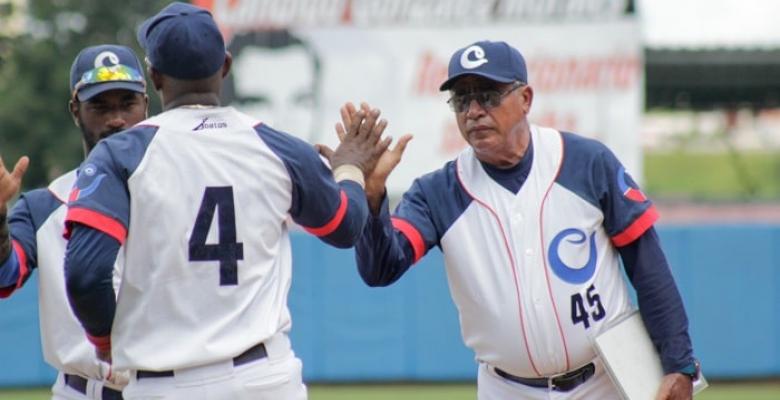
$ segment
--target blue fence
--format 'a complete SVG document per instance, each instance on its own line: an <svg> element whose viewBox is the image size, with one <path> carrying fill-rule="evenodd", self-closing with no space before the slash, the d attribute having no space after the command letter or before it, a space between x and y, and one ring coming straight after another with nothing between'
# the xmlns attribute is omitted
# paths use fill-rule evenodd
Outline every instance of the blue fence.
<svg viewBox="0 0 780 400"><path fill-rule="evenodd" d="M437 251L428 255L396 284L388 288L367 288L356 273L352 251L332 249L306 234L293 234L293 247L295 254L294 277L289 302L293 317L292 339L295 350L304 363L304 376L309 381L447 380L474 380L476 373L472 352L462 344L456 311L450 299L441 256ZM704 226L660 226L659 231L688 311L695 349L709 378L736 378L780 376L780 226L742 225ZM25 288L11 298L0 302L0 386L50 385L56 373L42 361L39 343L37 312L37 280L34 276Z"/></svg>

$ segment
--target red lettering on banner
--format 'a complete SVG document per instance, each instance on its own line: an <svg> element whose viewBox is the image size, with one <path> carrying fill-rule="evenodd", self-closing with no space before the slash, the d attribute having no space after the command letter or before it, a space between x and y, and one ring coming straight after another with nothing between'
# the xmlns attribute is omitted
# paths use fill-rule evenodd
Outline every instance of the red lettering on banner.
<svg viewBox="0 0 780 400"><path fill-rule="evenodd" d="M564 59L544 58L538 58L533 61L529 62L529 70L530 82L535 89L547 92L560 91L593 90L613 89L622 90L629 90L639 81L641 74L641 66L638 57L626 55L616 55L604 58L568 58Z"/></svg>
<svg viewBox="0 0 780 400"><path fill-rule="evenodd" d="M452 120L444 123L439 150L440 154L444 156L452 155L458 153L468 145L461 134L453 114Z"/></svg>
<svg viewBox="0 0 780 400"><path fill-rule="evenodd" d="M420 96L431 95L438 95L440 86L447 76L447 65L440 59L435 56L434 53L429 50L423 53L419 58L417 74L416 80L414 84L413 93Z"/></svg>

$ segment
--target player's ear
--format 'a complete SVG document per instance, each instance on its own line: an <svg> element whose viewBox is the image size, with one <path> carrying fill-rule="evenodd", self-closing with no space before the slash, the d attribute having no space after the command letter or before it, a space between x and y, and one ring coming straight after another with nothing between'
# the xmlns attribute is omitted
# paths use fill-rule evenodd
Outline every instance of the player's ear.
<svg viewBox="0 0 780 400"><path fill-rule="evenodd" d="M522 107L523 111L526 115L530 112L533 100L533 88L529 85L524 86L526 87L521 88L522 92L521 93L523 99L522 103Z"/></svg>
<svg viewBox="0 0 780 400"><path fill-rule="evenodd" d="M69 111L73 120L74 124L78 127L80 126L79 119L79 103L76 99L71 99L68 103Z"/></svg>
<svg viewBox="0 0 780 400"><path fill-rule="evenodd" d="M149 103L149 99L148 95L144 93L143 95L144 109L145 115L144 113L145 118L148 118Z"/></svg>
<svg viewBox="0 0 780 400"><path fill-rule="evenodd" d="M152 82L155 91L159 91L162 87L162 85L164 78L162 74L158 71L155 69L149 66L148 70L148 74Z"/></svg>
<svg viewBox="0 0 780 400"><path fill-rule="evenodd" d="M222 78L224 79L228 74L229 73L232 66L232 54L228 51L226 51L224 65L223 63L222 72Z"/></svg>

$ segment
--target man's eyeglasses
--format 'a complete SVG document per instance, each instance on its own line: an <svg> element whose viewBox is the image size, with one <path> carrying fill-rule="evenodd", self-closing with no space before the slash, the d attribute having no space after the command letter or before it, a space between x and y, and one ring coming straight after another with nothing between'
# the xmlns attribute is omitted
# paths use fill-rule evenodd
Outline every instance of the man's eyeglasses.
<svg viewBox="0 0 780 400"><path fill-rule="evenodd" d="M459 113L467 111L470 105L472 100L476 101L482 108L487 109L497 107L501 102L503 98L515 90L526 85L524 82L515 82L510 88L504 91L490 90L475 92L459 95L453 95L447 102L453 111Z"/></svg>

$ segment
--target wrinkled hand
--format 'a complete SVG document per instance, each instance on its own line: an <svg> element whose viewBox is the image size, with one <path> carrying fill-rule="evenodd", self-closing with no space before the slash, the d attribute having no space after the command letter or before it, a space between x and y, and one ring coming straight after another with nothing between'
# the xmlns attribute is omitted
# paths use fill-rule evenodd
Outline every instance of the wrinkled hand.
<svg viewBox="0 0 780 400"><path fill-rule="evenodd" d="M390 174L399 163L408 143L414 137L409 134L405 134L398 141L393 149L384 151L377 162L375 167L370 173L366 175L366 185L365 190L369 205L374 214L378 214L385 191L386 181ZM341 142L347 133L345 127L352 125L359 112L366 113L370 111L370 106L364 102L359 110L351 103L347 103L341 107L340 111L342 122L336 124L336 132Z"/></svg>
<svg viewBox="0 0 780 400"><path fill-rule="evenodd" d="M658 391L656 398L656 400L688 400L692 399L693 385L690 377L680 373L672 373L664 376Z"/></svg>
<svg viewBox="0 0 780 400"><path fill-rule="evenodd" d="M342 165L350 164L358 167L366 177L371 173L380 157L390 145L391 138L382 139L382 135L387 125L387 120L379 120L380 111L376 109L359 110L350 121L335 151L323 145L316 146L320 154L329 159L333 170Z"/></svg>
<svg viewBox="0 0 780 400"><path fill-rule="evenodd" d="M4 214L7 210L7 204L13 197L17 195L21 187L22 179L29 165L29 158L23 155L17 162L14 167L13 171L9 172L4 165L2 158L0 158L0 212Z"/></svg>

